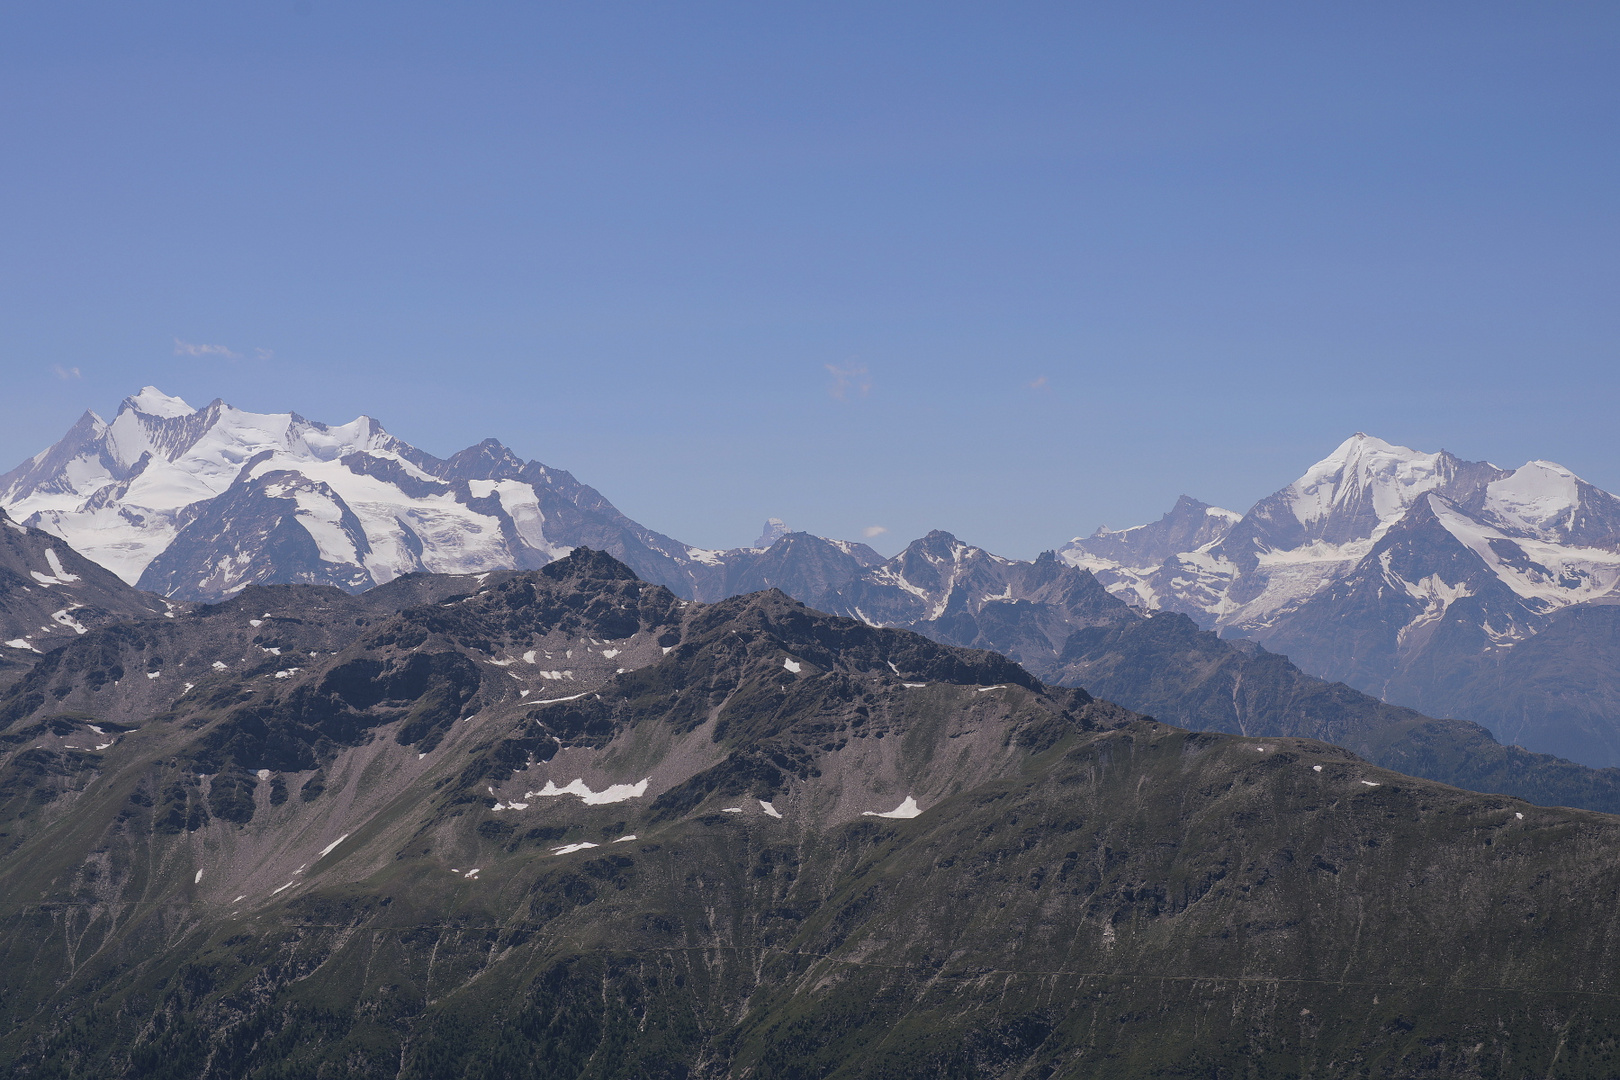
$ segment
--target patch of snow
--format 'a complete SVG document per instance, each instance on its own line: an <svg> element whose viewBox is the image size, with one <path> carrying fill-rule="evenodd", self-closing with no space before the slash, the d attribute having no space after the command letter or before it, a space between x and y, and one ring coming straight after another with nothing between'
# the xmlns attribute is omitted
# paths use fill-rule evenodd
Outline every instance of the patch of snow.
<svg viewBox="0 0 1620 1080"><path fill-rule="evenodd" d="M1522 812L1515 812L1515 818L1519 820L1523 820L1524 816Z"/></svg>
<svg viewBox="0 0 1620 1080"><path fill-rule="evenodd" d="M227 669L227 665L220 661L216 660L211 665L214 670L223 671Z"/></svg>
<svg viewBox="0 0 1620 1080"><path fill-rule="evenodd" d="M296 883L296 879L290 881L282 886L275 889L270 893L271 896L275 895L284 890L291 887L292 885Z"/></svg>
<svg viewBox="0 0 1620 1080"><path fill-rule="evenodd" d="M978 688L977 692L981 693L1004 688L1006 684Z"/></svg>
<svg viewBox="0 0 1620 1080"><path fill-rule="evenodd" d="M1313 771L1320 772L1323 770L1323 766L1319 765L1312 766Z"/></svg>
<svg viewBox="0 0 1620 1080"><path fill-rule="evenodd" d="M100 727L94 724L86 725L91 731L98 735L105 735L105 731Z"/></svg>
<svg viewBox="0 0 1620 1080"><path fill-rule="evenodd" d="M900 674L899 670L895 664L891 661L886 661L887 665L890 667L892 672L897 675Z"/></svg>
<svg viewBox="0 0 1620 1080"><path fill-rule="evenodd" d="M273 674L276 679L284 679L289 678L302 669L295 667L293 668L279 670Z"/></svg>
<svg viewBox="0 0 1620 1080"><path fill-rule="evenodd" d="M601 654L604 658L611 659L619 655L622 650L618 649L604 649Z"/></svg>
<svg viewBox="0 0 1620 1080"><path fill-rule="evenodd" d="M667 655L675 646L663 646L662 649L662 654Z"/></svg>
<svg viewBox="0 0 1620 1080"><path fill-rule="evenodd" d="M907 819L914 818L920 815L922 811L913 797L908 795L896 809L888 812L863 812L863 816L875 816L894 819Z"/></svg>
<svg viewBox="0 0 1620 1080"><path fill-rule="evenodd" d="M146 677L150 680L154 680L160 677L161 673L160 671L146 672Z"/></svg>
<svg viewBox="0 0 1620 1080"><path fill-rule="evenodd" d="M523 654L522 658L524 662L531 665L536 663L536 650L528 650Z"/></svg>
<svg viewBox="0 0 1620 1080"><path fill-rule="evenodd" d="M553 850L553 855L563 855L586 849L598 847L600 845L587 841L582 841L577 843L568 845Z"/></svg>
<svg viewBox="0 0 1620 1080"><path fill-rule="evenodd" d="M248 624L252 627L258 627L262 625L263 620L259 619L250 619Z"/></svg>
<svg viewBox="0 0 1620 1080"><path fill-rule="evenodd" d="M325 857L340 844L349 837L350 833L346 833L341 836L323 848L320 852L318 858Z"/></svg>
<svg viewBox="0 0 1620 1080"><path fill-rule="evenodd" d="M723 809L722 812L727 813L742 813L742 807L728 807Z"/></svg>
<svg viewBox="0 0 1620 1080"><path fill-rule="evenodd" d="M637 784L614 784L599 792L593 792L581 778L576 778L560 789L549 779L542 790L525 793L525 798L570 795L579 796L587 806L619 802L645 795L651 779L644 779Z"/></svg>
<svg viewBox="0 0 1620 1080"><path fill-rule="evenodd" d="M256 776L261 780L269 780L272 771L266 768L257 769Z"/></svg>
<svg viewBox="0 0 1620 1080"><path fill-rule="evenodd" d="M1363 780L1361 780L1360 783L1367 786L1381 786L1380 783Z"/></svg>
<svg viewBox="0 0 1620 1080"><path fill-rule="evenodd" d="M81 580L79 576L69 573L64 569L59 557L53 548L46 548L46 559L54 575L58 582L64 584Z"/></svg>
<svg viewBox="0 0 1620 1080"><path fill-rule="evenodd" d="M203 869L198 869L195 874L194 879L194 884L199 883L203 876Z"/></svg>
<svg viewBox="0 0 1620 1080"><path fill-rule="evenodd" d="M613 843L619 843L633 841L637 839L636 834L627 834L616 839Z"/></svg>
<svg viewBox="0 0 1620 1080"><path fill-rule="evenodd" d="M101 751L112 746L117 741L115 740L104 743L98 744L94 747L96 751Z"/></svg>
<svg viewBox="0 0 1620 1080"><path fill-rule="evenodd" d="M538 701L534 704L548 704L565 702L579 699L590 693L590 691L586 691L575 695Z"/></svg>
<svg viewBox="0 0 1620 1080"><path fill-rule="evenodd" d="M772 817L780 819L782 815L774 806L771 801L759 800L758 801L763 812Z"/></svg>
<svg viewBox="0 0 1620 1080"><path fill-rule="evenodd" d="M63 626L73 629L77 633L82 635L88 632L87 628L74 619L69 613L76 608L65 608L51 614L51 619Z"/></svg>
<svg viewBox="0 0 1620 1080"><path fill-rule="evenodd" d="M919 682L903 682L901 685L905 688L923 688L927 686L927 683Z"/></svg>
<svg viewBox="0 0 1620 1080"><path fill-rule="evenodd" d="M791 659L784 658L783 665L785 669L792 673L800 673L802 665L798 662Z"/></svg>
<svg viewBox="0 0 1620 1080"><path fill-rule="evenodd" d="M467 871L463 874L464 878L471 879L476 877L480 872L482 868L475 868Z"/></svg>
<svg viewBox="0 0 1620 1080"><path fill-rule="evenodd" d="M6 646L16 649L37 652L41 652L25 639L21 638L5 641Z"/></svg>

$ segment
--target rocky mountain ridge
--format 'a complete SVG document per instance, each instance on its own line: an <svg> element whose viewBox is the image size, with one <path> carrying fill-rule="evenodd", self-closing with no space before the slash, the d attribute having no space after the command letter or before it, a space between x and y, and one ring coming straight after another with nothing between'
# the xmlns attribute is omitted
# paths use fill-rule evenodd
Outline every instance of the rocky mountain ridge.
<svg viewBox="0 0 1620 1080"><path fill-rule="evenodd" d="M864 569L827 541L802 533L784 536L759 563L755 587L776 587L822 611L917 632L944 644L1000 651L1050 684L1081 687L1137 711L1189 728L1238 734L1314 738L1344 746L1385 767L1468 788L1507 793L1534 801L1620 813L1620 769L1592 767L1501 743L1478 722L1436 718L1393 705L1346 685L1312 677L1284 657L1252 642L1220 638L1177 612L1144 613L1102 587L1093 576L1048 554L1030 563L1004 559L937 530L886 562ZM1602 675L1587 668L1585 682L1568 680L1568 664L1551 663L1542 684L1516 668L1519 701L1563 677L1566 690L1589 691L1593 708L1602 709ZM1599 656L1620 656L1620 633L1599 634L1584 619L1581 647Z"/></svg>
<svg viewBox="0 0 1620 1080"><path fill-rule="evenodd" d="M538 567L581 545L605 550L683 598L709 600L775 586L818 608L1009 654L1052 680L1067 680L1055 660L1075 629L1123 619L1087 581L1060 577L1049 557L1025 564L973 548L960 566L935 533L888 560L863 544L812 537L771 518L754 546L721 551L695 548L636 524L567 473L520 459L493 439L441 460L397 440L369 418L334 427L287 414L250 414L216 401L201 410L149 388L126 401L111 424L88 413L64 440L0 479L0 504L169 599L218 601L253 583L310 582L358 592L410 572L466 573ZM1620 501L1546 461L1513 470L1395 446L1359 433L1293 483L1241 515L1185 497L1158 523L1073 540L1054 561L1086 571L1138 611L1182 611L1206 628L1259 641L1309 672L1426 713L1475 721L1528 748L1599 766L1620 765L1620 675L1609 675L1601 625L1620 575ZM1564 629L1527 653L1577 677L1569 683L1530 678L1514 651L1555 625ZM1571 607L1592 608L1590 618L1556 619Z"/></svg>
<svg viewBox="0 0 1620 1080"><path fill-rule="evenodd" d="M816 612L773 591L707 604L686 602L603 555L581 549L537 571L402 578L364 595L309 585L253 587L222 603L90 632L45 657L0 702L0 949L0 1050L16 1075L169 1077L354 1076L1139 1076L1265 1069L1402 1076L1605 1075L1619 1018L1607 902L1620 883L1620 826L1608 817L1461 791L1391 773L1318 741L1196 734L1042 682L1004 658Z"/></svg>

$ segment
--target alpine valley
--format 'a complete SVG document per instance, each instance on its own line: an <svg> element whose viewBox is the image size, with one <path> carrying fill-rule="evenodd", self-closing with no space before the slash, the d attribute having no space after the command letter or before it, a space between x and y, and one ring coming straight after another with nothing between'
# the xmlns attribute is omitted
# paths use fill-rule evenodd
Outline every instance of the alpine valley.
<svg viewBox="0 0 1620 1080"><path fill-rule="evenodd" d="M184 402L149 387L0 479L0 1059L14 1077L124 1078L1495 1077L1620 1076L1620 972L1613 910L1620 880L1620 647L1620 502L1548 462L1511 471L1357 437L1242 516L1185 498L1159 523L1077 539L1028 563L933 532L888 560L867 546L768 525L756 545L721 551L689 547L629 520L590 487L490 440L440 460L362 418L344 426Z"/></svg>

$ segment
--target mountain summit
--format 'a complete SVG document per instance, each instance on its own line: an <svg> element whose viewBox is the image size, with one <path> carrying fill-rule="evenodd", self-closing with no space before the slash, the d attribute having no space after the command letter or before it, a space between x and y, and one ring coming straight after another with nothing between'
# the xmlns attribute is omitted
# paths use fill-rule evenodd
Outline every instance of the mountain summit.
<svg viewBox="0 0 1620 1080"><path fill-rule="evenodd" d="M467 573L539 567L586 543L610 551L646 577L689 597L723 574L709 554L638 526L568 473L522 459L493 439L441 460L400 440L367 415L340 426L311 421L293 413L250 413L217 400L200 409L150 386L124 401L111 422L88 411L59 442L0 478L0 503L15 520L56 536L133 585L174 598L216 601L250 584L305 582L359 591L412 572Z"/></svg>
<svg viewBox="0 0 1620 1080"><path fill-rule="evenodd" d="M1059 552L1064 561L1093 571L1112 592L1145 607L1184 612L1205 627L1251 638L1286 653L1307 671L1437 715L1461 715L1490 725L1507 739L1597 765L1620 764L1620 733L1595 716L1571 717L1560 734L1533 718L1549 711L1522 701L1508 711L1496 682L1481 688L1513 648L1540 633L1563 608L1611 601L1620 585L1620 500L1553 462L1532 461L1513 471L1440 451L1426 454L1357 432L1290 485L1260 501L1228 527L1172 553L1116 543L1133 531L1074 539ZM1580 624L1589 626L1610 617L1606 611Z"/></svg>

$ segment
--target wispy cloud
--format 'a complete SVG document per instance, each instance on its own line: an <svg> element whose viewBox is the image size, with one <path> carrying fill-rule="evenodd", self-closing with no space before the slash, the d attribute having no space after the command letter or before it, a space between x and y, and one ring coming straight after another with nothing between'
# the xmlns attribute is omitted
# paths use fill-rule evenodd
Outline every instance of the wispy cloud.
<svg viewBox="0 0 1620 1080"><path fill-rule="evenodd" d="M889 531L886 527L877 525L865 527L862 531L863 536L869 539L879 536Z"/></svg>
<svg viewBox="0 0 1620 1080"><path fill-rule="evenodd" d="M52 372L61 380L77 380L82 378L80 368L76 366L69 368L64 368L59 365L52 365Z"/></svg>
<svg viewBox="0 0 1620 1080"><path fill-rule="evenodd" d="M866 396L870 390L872 385L868 370L865 366L841 367L828 363L825 367L832 377L832 383L829 387L829 393L835 400L847 400L852 391L856 396Z"/></svg>
<svg viewBox="0 0 1620 1080"><path fill-rule="evenodd" d="M1048 385L1048 376L1041 375L1026 385L1033 390L1040 390L1044 388Z"/></svg>
<svg viewBox="0 0 1620 1080"><path fill-rule="evenodd" d="M193 343L184 341L176 337L174 341L175 345L174 354L178 356L204 357L215 356L225 359L234 360L243 358L240 354L222 345Z"/></svg>

